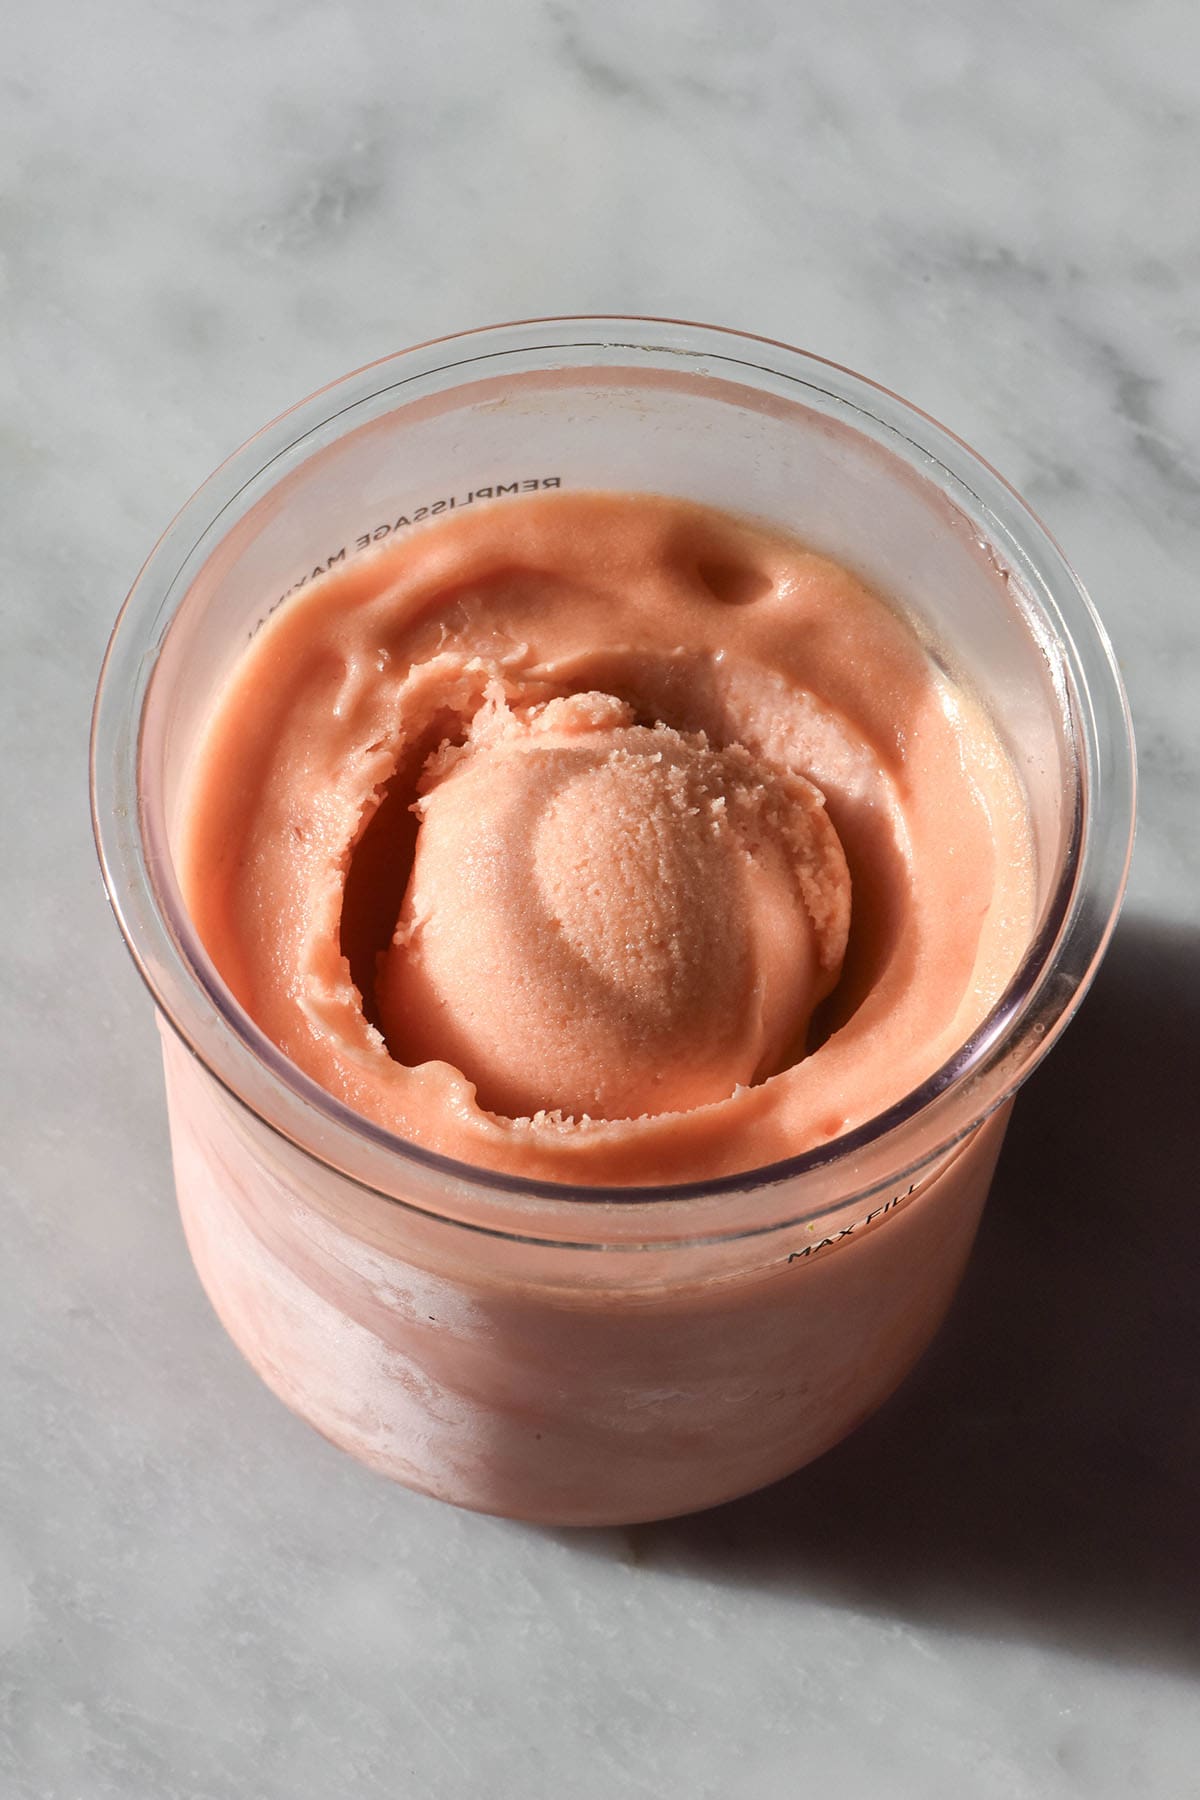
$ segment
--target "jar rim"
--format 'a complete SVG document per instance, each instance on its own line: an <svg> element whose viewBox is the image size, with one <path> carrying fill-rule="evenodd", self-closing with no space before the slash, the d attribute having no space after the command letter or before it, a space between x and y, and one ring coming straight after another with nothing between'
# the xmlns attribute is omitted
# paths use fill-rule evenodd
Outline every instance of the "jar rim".
<svg viewBox="0 0 1200 1800"><path fill-rule="evenodd" d="M1133 837L1136 777L1131 719L1114 652L1086 593L1053 537L1012 486L952 432L878 383L814 354L744 332L668 319L583 315L482 327L401 350L329 383L261 429L219 466L186 502L152 551L121 608L103 661L92 719L90 768L93 829L108 895L125 940L161 1016L228 1094L299 1150L380 1200L520 1241L529 1237L488 1214L500 1200L548 1208L558 1221L549 1238L535 1230L533 1240L586 1248L560 1236L562 1218L595 1224L614 1207L643 1216L748 1195L874 1160L877 1177L853 1182L836 1206L860 1205L953 1147L1007 1100L1051 1047L1079 1004L1112 934L1126 882ZM1080 777L1067 851L1038 931L1002 996L951 1058L903 1099L850 1132L790 1158L702 1181L610 1186L531 1179L445 1157L364 1118L299 1070L238 1007L196 941L181 903L163 902L172 885L143 809L140 776L144 716L159 649L191 582L191 560L215 524L264 473L340 417L385 394L462 369L473 380L482 360L525 354L551 357L580 350L693 360L708 369L732 365L819 392L919 452L923 471L1015 553L1046 599L1078 704L1073 707ZM831 1213L828 1198L810 1210L711 1234L720 1239L790 1226ZM433 1204L413 1198L413 1180L449 1190ZM921 1152L904 1152L903 1139L919 1120ZM705 1231L671 1243L710 1241Z"/></svg>

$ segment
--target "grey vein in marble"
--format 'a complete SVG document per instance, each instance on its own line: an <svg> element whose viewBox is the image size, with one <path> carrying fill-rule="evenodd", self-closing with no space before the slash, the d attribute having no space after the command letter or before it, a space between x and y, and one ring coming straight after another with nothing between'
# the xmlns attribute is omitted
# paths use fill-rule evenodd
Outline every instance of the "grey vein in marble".
<svg viewBox="0 0 1200 1800"><path fill-rule="evenodd" d="M1200 1498L1198 1131L1190 1073L1200 1028L1199 675L1200 253L1192 175L1200 157L1200 19L1187 0L1045 6L860 0L820 10L764 0L454 7L120 2L97 10L44 5L11 16L0 75L0 476L5 542L2 909L4 1298L0 1310L0 1792L6 1800L329 1800L330 1796L784 1800L799 1795L941 1800L1182 1799L1200 1764L1197 1520ZM494 319L591 309L699 317L798 342L877 377L946 420L1029 494L1093 591L1123 661L1144 750L1142 823L1128 911L1095 994L1021 1102L963 1301L919 1375L875 1422L806 1475L703 1519L626 1534L553 1535L459 1514L382 1484L290 1419L241 1364L200 1296L175 1219L151 1011L106 913L90 844L83 773L90 693L115 607L161 527L217 461L268 417L346 369L414 341Z"/></svg>

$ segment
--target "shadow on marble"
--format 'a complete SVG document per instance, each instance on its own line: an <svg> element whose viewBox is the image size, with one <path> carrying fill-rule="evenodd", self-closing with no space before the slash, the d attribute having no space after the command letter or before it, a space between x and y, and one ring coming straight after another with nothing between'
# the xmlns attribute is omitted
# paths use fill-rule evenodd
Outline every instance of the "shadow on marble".
<svg viewBox="0 0 1200 1800"><path fill-rule="evenodd" d="M945 1330L918 1370L879 1415L816 1465L762 1493L698 1516L625 1533L619 1552L642 1564L846 1606L918 1625L1055 1642L1092 1654L1182 1666L1200 1665L1200 1196L1200 1097L1194 1076L1200 1031L1200 934L1130 918L1122 924L1086 1007L1019 1101L973 1262ZM615 1534L594 1534L591 1550L612 1556Z"/></svg>

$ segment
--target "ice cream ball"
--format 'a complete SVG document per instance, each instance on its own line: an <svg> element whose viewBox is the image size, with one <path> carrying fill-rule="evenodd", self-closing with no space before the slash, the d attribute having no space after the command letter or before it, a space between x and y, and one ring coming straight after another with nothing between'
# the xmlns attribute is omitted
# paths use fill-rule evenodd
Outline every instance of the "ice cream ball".
<svg viewBox="0 0 1200 1800"><path fill-rule="evenodd" d="M812 1013L837 982L849 927L851 878L819 790L795 772L765 766L741 746L636 721L630 706L606 693L575 694L523 709L492 692L460 745L442 747L426 768L416 809L420 822L413 864L392 945L379 962L377 1002L391 1056L407 1065L447 1062L473 1083L480 1106L511 1119L556 1112L573 1118L620 1119L691 1110L764 1080L803 1054Z"/></svg>

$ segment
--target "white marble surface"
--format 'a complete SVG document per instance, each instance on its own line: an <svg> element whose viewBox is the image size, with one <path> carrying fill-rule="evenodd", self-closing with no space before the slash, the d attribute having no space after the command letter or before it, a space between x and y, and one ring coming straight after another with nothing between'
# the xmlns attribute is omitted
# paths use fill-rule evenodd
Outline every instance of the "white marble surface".
<svg viewBox="0 0 1200 1800"><path fill-rule="evenodd" d="M331 1800L332 1796L774 1799L799 1795L1021 1800L1196 1793L1199 1762L1200 1359L1194 1045L1200 1021L1197 808L1200 666L1199 16L1189 0L907 4L528 3L284 5L283 0L48 0L10 13L0 65L3 590L3 1285L0 1306L0 1793L12 1800ZM500 318L577 310L658 312L730 323L800 343L875 375L945 419L1017 482L1068 548L1117 639L1141 733L1144 817L1128 912L1096 995L1022 1102L965 1295L939 1345L896 1403L841 1450L780 1489L689 1523L571 1538L457 1514L362 1472L285 1413L238 1360L196 1287L172 1207L154 1029L92 867L83 767L90 691L113 612L158 529L216 461L269 415L349 367L423 337Z"/></svg>

